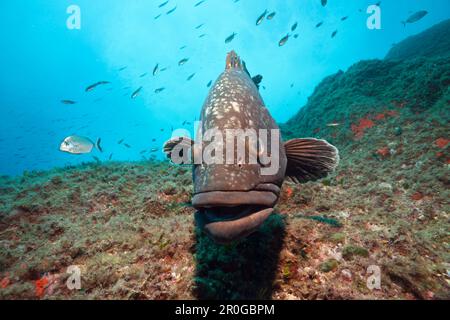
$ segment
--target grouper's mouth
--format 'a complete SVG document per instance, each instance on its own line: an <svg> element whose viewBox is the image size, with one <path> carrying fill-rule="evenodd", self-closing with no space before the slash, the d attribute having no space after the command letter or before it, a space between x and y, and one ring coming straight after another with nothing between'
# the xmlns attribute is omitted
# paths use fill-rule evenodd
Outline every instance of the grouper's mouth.
<svg viewBox="0 0 450 320"><path fill-rule="evenodd" d="M274 211L273 207L278 199L279 187L273 186L270 191L266 190L238 191L214 191L195 194L192 200L193 206L198 210L196 214L196 220L199 226L212 238L219 243L227 243L244 237L256 231L270 215Z"/></svg>

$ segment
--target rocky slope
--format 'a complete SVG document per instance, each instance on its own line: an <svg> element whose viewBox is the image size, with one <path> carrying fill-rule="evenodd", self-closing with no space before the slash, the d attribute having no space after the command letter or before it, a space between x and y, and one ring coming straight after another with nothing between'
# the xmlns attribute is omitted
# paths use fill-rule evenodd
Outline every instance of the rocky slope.
<svg viewBox="0 0 450 320"><path fill-rule="evenodd" d="M439 56L446 56L450 51L450 41L448 40L450 36L450 20L446 20L421 33L411 37L394 46L389 52L386 57L386 59L391 59L402 60L414 58L418 56L432 57Z"/></svg>
<svg viewBox="0 0 450 320"><path fill-rule="evenodd" d="M87 164L44 172L31 172L17 178L0 177L0 298L55 299L63 298L142 299L268 298L281 299L450 299L449 276L449 155L450 50L415 50L424 47L407 44L416 41L443 46L442 41L426 41L430 33L435 38L439 32L447 32L446 28L435 28L392 49L388 59L359 62L348 70L326 78L316 89L305 107L282 128L285 137L312 136L328 139L340 149L341 163L334 175L322 181L300 185L285 182L277 211L258 232L244 240L226 246L216 245L194 227L194 210L189 203L192 190L190 168L172 166L165 162ZM67 267L77 265L81 270L81 290L69 290L65 284L68 278ZM375 267L381 271L380 288L369 286Z"/></svg>

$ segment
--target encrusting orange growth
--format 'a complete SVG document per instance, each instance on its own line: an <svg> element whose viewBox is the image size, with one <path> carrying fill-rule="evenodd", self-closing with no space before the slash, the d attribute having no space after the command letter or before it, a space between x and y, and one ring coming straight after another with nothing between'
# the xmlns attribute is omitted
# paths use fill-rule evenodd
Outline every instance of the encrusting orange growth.
<svg viewBox="0 0 450 320"><path fill-rule="evenodd" d="M390 151L388 147L384 147L379 149L378 149L376 153L381 156L384 157L386 157L390 155Z"/></svg>
<svg viewBox="0 0 450 320"><path fill-rule="evenodd" d="M4 277L0 282L0 288L5 289L10 283L10 281L8 277Z"/></svg>
<svg viewBox="0 0 450 320"><path fill-rule="evenodd" d="M356 138L359 139L363 137L364 133L365 130L373 127L375 124L373 121L367 118L361 118L358 125L351 124L351 130L352 130Z"/></svg>
<svg viewBox="0 0 450 320"><path fill-rule="evenodd" d="M35 288L36 296L40 298L41 297L44 295L46 286L48 285L48 280L46 276L45 276L40 279L35 281Z"/></svg>
<svg viewBox="0 0 450 320"><path fill-rule="evenodd" d="M418 201L422 199L423 199L424 195L420 192L417 192L415 193L411 196L412 201L413 200Z"/></svg>
<svg viewBox="0 0 450 320"><path fill-rule="evenodd" d="M444 149L450 142L450 140L448 139L443 138L439 138L435 141L435 145L439 148Z"/></svg>

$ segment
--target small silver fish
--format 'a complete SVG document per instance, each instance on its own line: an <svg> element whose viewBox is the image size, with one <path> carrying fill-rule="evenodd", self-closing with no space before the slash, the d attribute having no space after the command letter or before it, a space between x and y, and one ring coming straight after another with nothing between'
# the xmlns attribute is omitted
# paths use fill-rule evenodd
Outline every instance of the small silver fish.
<svg viewBox="0 0 450 320"><path fill-rule="evenodd" d="M76 102L72 100L61 100L61 103L68 105L72 105L77 103Z"/></svg>
<svg viewBox="0 0 450 320"><path fill-rule="evenodd" d="M189 61L189 59L188 58L185 58L181 59L178 63L179 66L181 66L185 64L185 63Z"/></svg>
<svg viewBox="0 0 450 320"><path fill-rule="evenodd" d="M279 45L280 47L285 45L289 38L289 34L288 34L282 38L279 42Z"/></svg>
<svg viewBox="0 0 450 320"><path fill-rule="evenodd" d="M174 8L168 11L167 11L166 15L168 15L174 12L177 8L177 6L174 7Z"/></svg>
<svg viewBox="0 0 450 320"><path fill-rule="evenodd" d="M330 123L325 126L329 127L335 127L340 126L340 123Z"/></svg>
<svg viewBox="0 0 450 320"><path fill-rule="evenodd" d="M206 1L204 0L202 0L198 2L194 5L194 7L198 7L199 6Z"/></svg>
<svg viewBox="0 0 450 320"><path fill-rule="evenodd" d="M169 1L166 1L162 3L157 7L161 8L168 4Z"/></svg>
<svg viewBox="0 0 450 320"><path fill-rule="evenodd" d="M93 148L97 148L99 151L103 151L100 145L102 139L98 139L96 144L90 138L74 135L66 137L61 143L59 150L63 152L74 154L86 154L91 152Z"/></svg>
<svg viewBox="0 0 450 320"><path fill-rule="evenodd" d="M232 34L225 39L225 43L229 43L234 39L237 34L234 32L232 33L234 34Z"/></svg>
<svg viewBox="0 0 450 320"><path fill-rule="evenodd" d="M163 87L161 88L154 89L156 90L154 92L157 94L165 90L165 88Z"/></svg>
<svg viewBox="0 0 450 320"><path fill-rule="evenodd" d="M266 9L258 18L256 22L256 24L257 26L261 24L263 21L268 12Z"/></svg>
<svg viewBox="0 0 450 320"><path fill-rule="evenodd" d="M406 21L402 21L402 23L406 28L406 24L409 23L409 24L414 23L420 20L428 14L428 11L422 10L411 15Z"/></svg>
<svg viewBox="0 0 450 320"><path fill-rule="evenodd" d="M132 93L131 98L131 99L135 99L139 94L141 91L143 87L142 86L140 87Z"/></svg>
<svg viewBox="0 0 450 320"><path fill-rule="evenodd" d="M187 81L190 81L195 75L195 73L191 74L187 79Z"/></svg>
<svg viewBox="0 0 450 320"><path fill-rule="evenodd" d="M158 75L159 69L159 64L157 63L153 70L153 73L152 73L154 77L157 73Z"/></svg>
<svg viewBox="0 0 450 320"><path fill-rule="evenodd" d="M272 20L276 14L276 12L274 12L270 13L267 17L267 20Z"/></svg>
<svg viewBox="0 0 450 320"><path fill-rule="evenodd" d="M298 25L298 23L296 22L292 25L291 30L292 32L295 31Z"/></svg>
<svg viewBox="0 0 450 320"><path fill-rule="evenodd" d="M208 89L211 85L212 84L212 80L210 80L207 84Z"/></svg>
<svg viewBox="0 0 450 320"><path fill-rule="evenodd" d="M100 81L98 82L97 82L89 86L84 90L87 92L92 91L94 89L98 86L103 85L111 83L107 81Z"/></svg>
<svg viewBox="0 0 450 320"><path fill-rule="evenodd" d="M332 33L331 38L333 38L337 35L338 31L336 30Z"/></svg>
<svg viewBox="0 0 450 320"><path fill-rule="evenodd" d="M318 28L323 25L323 22L319 22L316 26L316 28Z"/></svg>

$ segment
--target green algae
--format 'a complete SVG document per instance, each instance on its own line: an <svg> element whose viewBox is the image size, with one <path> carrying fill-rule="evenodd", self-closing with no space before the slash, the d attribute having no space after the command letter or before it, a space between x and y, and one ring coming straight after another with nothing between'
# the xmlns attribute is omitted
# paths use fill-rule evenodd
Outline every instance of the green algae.
<svg viewBox="0 0 450 320"><path fill-rule="evenodd" d="M328 239L333 242L337 243L341 243L345 242L346 237L344 233L334 233L330 235Z"/></svg>
<svg viewBox="0 0 450 320"><path fill-rule="evenodd" d="M323 216L308 216L298 215L295 217L300 217L302 218L311 220L326 224L330 225L330 226L338 228L342 227L342 224L336 219Z"/></svg>
<svg viewBox="0 0 450 320"><path fill-rule="evenodd" d="M335 259L328 259L328 260L322 263L321 263L319 267L320 271L327 273L328 272L333 271L338 268L339 264L339 262Z"/></svg>
<svg viewBox="0 0 450 320"><path fill-rule="evenodd" d="M356 256L367 257L369 256L369 254L368 250L362 247L351 245L349 245L344 247L342 253L342 257L347 260L349 260Z"/></svg>

